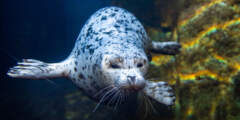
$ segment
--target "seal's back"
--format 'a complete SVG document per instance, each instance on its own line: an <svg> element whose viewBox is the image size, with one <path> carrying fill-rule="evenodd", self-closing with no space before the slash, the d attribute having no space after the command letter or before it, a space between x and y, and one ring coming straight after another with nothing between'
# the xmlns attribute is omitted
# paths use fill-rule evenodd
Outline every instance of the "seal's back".
<svg viewBox="0 0 240 120"><path fill-rule="evenodd" d="M137 18L132 14L126 10L121 8L115 7L107 7L99 10L91 16L82 29L80 33L76 42L75 47L73 51L74 54L79 53L75 56L78 56L78 54L90 55L94 54L95 51L102 50L103 47L107 47L116 44L121 45L122 48L127 47L131 47L142 48L146 51L148 49L151 42L148 38L146 33L143 27Z"/></svg>

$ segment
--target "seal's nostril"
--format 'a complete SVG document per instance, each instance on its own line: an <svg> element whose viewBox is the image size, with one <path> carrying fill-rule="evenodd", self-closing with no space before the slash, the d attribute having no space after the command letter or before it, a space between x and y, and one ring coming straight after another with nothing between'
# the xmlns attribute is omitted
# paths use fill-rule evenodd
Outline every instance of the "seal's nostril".
<svg viewBox="0 0 240 120"><path fill-rule="evenodd" d="M134 83L135 83L136 79L136 76L127 76L128 81Z"/></svg>

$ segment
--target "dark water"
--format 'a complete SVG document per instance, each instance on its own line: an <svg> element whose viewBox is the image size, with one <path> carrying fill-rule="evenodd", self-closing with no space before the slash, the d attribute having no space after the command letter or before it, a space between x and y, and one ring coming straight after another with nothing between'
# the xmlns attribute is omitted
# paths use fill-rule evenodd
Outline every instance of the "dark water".
<svg viewBox="0 0 240 120"><path fill-rule="evenodd" d="M66 120L65 113L66 110L65 105L67 103L65 95L69 93L73 93L79 90L68 80L62 79L53 80L54 84L48 81L44 80L35 81L33 80L15 79L7 77L6 74L8 68L14 65L23 58L33 58L49 62L55 62L60 61L67 57L71 51L81 28L90 15L100 8L110 5L108 0L68 0L70 1L63 0L2 0L0 6L1 11L0 44L0 56L1 60L0 67L1 71L0 84L0 120L9 120L13 119L20 120L46 120L50 119L53 120ZM80 105L78 109L85 108ZM89 108L90 112L94 108Z"/></svg>
<svg viewBox="0 0 240 120"><path fill-rule="evenodd" d="M240 65L240 46L239 42L240 24L240 4L239 0L170 0L166 1L162 0L1 0L0 3L0 92L0 120L135 120L182 120L240 120L240 91L239 87ZM90 16L99 9L111 5L120 6L132 12L143 24L149 36L152 40L163 41L178 41L183 47L180 54L175 56L153 55L153 60L149 72L151 76L170 83L175 88L176 98L176 105L168 107L152 101L156 111L147 111L151 114L146 115L144 104L136 102L136 99L130 99L126 104L119 106L116 110L114 107L100 106L98 110L93 113L96 103L83 94L70 80L63 79L45 80L30 80L9 78L6 74L9 68L13 66L19 61L24 58L31 58L47 62L57 62L61 61L67 57L73 48L76 39L82 27Z"/></svg>

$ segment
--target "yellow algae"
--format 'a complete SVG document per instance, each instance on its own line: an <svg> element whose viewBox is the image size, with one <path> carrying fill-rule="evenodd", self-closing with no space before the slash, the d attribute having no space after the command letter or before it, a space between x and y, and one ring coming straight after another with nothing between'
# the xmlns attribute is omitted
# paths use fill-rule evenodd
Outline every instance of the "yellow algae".
<svg viewBox="0 0 240 120"><path fill-rule="evenodd" d="M208 3L207 4L202 6L197 10L195 12L193 16L189 19L184 20L179 23L179 26L182 27L186 26L189 22L194 20L198 18L196 17L198 17L202 14L207 10L213 6L220 3L224 2L224 0L213 0L212 2Z"/></svg>
<svg viewBox="0 0 240 120"><path fill-rule="evenodd" d="M218 87L220 87L220 95L222 96L226 96L227 92L226 87L226 85L222 84Z"/></svg>
<svg viewBox="0 0 240 120"><path fill-rule="evenodd" d="M179 74L180 79L183 80L196 80L197 76L198 77L208 76L214 79L216 79L216 78L218 75L208 70L201 70L203 71L199 71L195 73L187 74Z"/></svg>
<svg viewBox="0 0 240 120"><path fill-rule="evenodd" d="M211 119L215 120L213 119L215 119L215 115L217 106L217 102L215 101L213 101L211 105L210 114Z"/></svg>
<svg viewBox="0 0 240 120"><path fill-rule="evenodd" d="M240 70L240 63L238 63L233 66L236 68L239 72Z"/></svg>
<svg viewBox="0 0 240 120"><path fill-rule="evenodd" d="M199 33L197 36L198 37L196 37L191 40L189 40L189 42L182 43L183 48L187 49L192 48L195 46L199 45L200 40L201 40L208 35L209 35L216 32L218 29L222 29L224 30L230 26L236 25L240 24L240 18L236 18L238 19L231 20L224 23L223 24L213 25Z"/></svg>
<svg viewBox="0 0 240 120"><path fill-rule="evenodd" d="M231 63L230 61L228 65L234 69L236 70L232 73L239 72L240 70L240 61L236 61L232 60Z"/></svg>
<svg viewBox="0 0 240 120"><path fill-rule="evenodd" d="M199 35L195 38L194 38L188 42L184 43L183 43L182 47L186 49L187 48L192 48L197 45L198 45L201 39L210 34L216 32L216 31L218 28L218 26L216 25L214 25L212 26L198 34Z"/></svg>
<svg viewBox="0 0 240 120"><path fill-rule="evenodd" d="M236 25L240 24L240 18L238 18L233 20L227 21L227 22L223 24L222 28L225 29L230 26Z"/></svg>
<svg viewBox="0 0 240 120"><path fill-rule="evenodd" d="M223 63L227 63L227 60L223 57L216 54L213 55L215 58L216 59L221 62Z"/></svg>
<svg viewBox="0 0 240 120"><path fill-rule="evenodd" d="M168 63L173 57L172 56L160 55L156 55L158 56L153 56L152 59L152 64L156 65L157 66Z"/></svg>
<svg viewBox="0 0 240 120"><path fill-rule="evenodd" d="M186 111L186 115L188 116L192 116L193 115L193 111L194 109L192 104L191 103Z"/></svg>

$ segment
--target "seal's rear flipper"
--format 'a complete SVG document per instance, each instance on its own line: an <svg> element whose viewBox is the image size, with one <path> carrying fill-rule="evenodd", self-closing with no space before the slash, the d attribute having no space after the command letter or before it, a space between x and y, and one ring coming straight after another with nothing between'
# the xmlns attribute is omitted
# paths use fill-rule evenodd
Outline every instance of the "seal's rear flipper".
<svg viewBox="0 0 240 120"><path fill-rule="evenodd" d="M66 61L59 63L51 63L53 64L48 63L44 63L44 62L32 59L23 59L23 61L17 63L17 66L15 66L8 71L7 75L8 75L15 78L19 78L34 79L46 79L51 78L66 77L67 67L66 68L67 62L68 61Z"/></svg>
<svg viewBox="0 0 240 120"><path fill-rule="evenodd" d="M146 87L143 90L144 94L145 94L151 98L159 102L160 103L167 105L173 105L175 102L175 96L173 92L171 87L165 82L155 82L147 81Z"/></svg>
<svg viewBox="0 0 240 120"><path fill-rule="evenodd" d="M180 52L181 45L177 42L154 42L153 40L152 45L152 49L150 50L154 53L157 53L170 55L174 55Z"/></svg>

